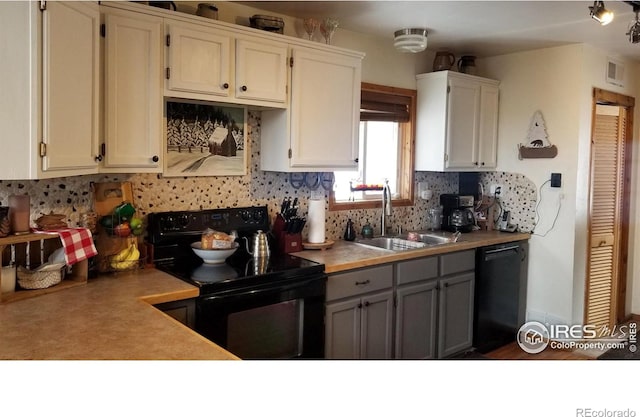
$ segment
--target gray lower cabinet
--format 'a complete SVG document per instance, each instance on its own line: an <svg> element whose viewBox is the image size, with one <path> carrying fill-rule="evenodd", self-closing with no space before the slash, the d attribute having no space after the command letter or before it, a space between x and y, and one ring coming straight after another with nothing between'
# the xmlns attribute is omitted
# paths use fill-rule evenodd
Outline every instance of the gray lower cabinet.
<svg viewBox="0 0 640 417"><path fill-rule="evenodd" d="M330 359L424 359L449 357L470 348L473 340L473 315L475 268L475 249L422 258L330 275L327 284L327 298L325 322L325 356Z"/></svg>
<svg viewBox="0 0 640 417"><path fill-rule="evenodd" d="M472 346L473 336L473 316L474 286L475 272L467 273L446 278L440 280L439 294L438 325L438 358L447 357L465 350Z"/></svg>
<svg viewBox="0 0 640 417"><path fill-rule="evenodd" d="M385 359L392 358L393 305L393 269L391 264L379 267L367 268L345 273L330 275L327 284L327 298L325 328L325 357L331 359Z"/></svg>
<svg viewBox="0 0 640 417"><path fill-rule="evenodd" d="M397 305L395 313L395 358L410 359L423 359L448 357L472 347L475 254L474 250L465 251L395 263Z"/></svg>

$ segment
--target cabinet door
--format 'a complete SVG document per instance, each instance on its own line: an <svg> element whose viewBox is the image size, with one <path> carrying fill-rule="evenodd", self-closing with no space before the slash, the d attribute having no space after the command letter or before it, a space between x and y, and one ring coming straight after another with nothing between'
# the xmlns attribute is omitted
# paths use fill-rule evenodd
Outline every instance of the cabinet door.
<svg viewBox="0 0 640 417"><path fill-rule="evenodd" d="M294 48L292 52L293 60L291 92L291 149L290 166L303 168L308 167L324 169L357 169L359 116L360 99L361 59L337 54L332 54Z"/></svg>
<svg viewBox="0 0 640 417"><path fill-rule="evenodd" d="M446 168L450 169L457 168L477 168L478 162L477 146L480 110L480 85L476 82L464 79L450 78L449 85L447 112L447 123Z"/></svg>
<svg viewBox="0 0 640 417"><path fill-rule="evenodd" d="M105 49L106 71L105 89L106 93L106 136L105 140L106 150L104 167L109 168L124 168L130 173L132 168L140 168L139 172L160 172L162 167L161 154L163 136L162 131L162 63L161 59L162 19L140 14L130 15L108 13L105 17L106 26Z"/></svg>
<svg viewBox="0 0 640 417"><path fill-rule="evenodd" d="M169 71L167 83L168 90L213 94L217 96L228 97L233 86L229 75L231 38L224 33L201 26L169 21L166 26L167 36L167 59Z"/></svg>
<svg viewBox="0 0 640 417"><path fill-rule="evenodd" d="M71 174L84 174L97 172L98 139L99 45L99 32L100 18L98 5L90 2L48 2L47 7L43 14L43 76L42 80L43 110L43 141L46 146L46 150L42 159L42 170L48 172L67 171Z"/></svg>
<svg viewBox="0 0 640 417"><path fill-rule="evenodd" d="M362 314L361 349L360 358L365 359L391 359L392 345L393 291L387 291L382 293L363 297L361 303Z"/></svg>
<svg viewBox="0 0 640 417"><path fill-rule="evenodd" d="M395 357L402 359L430 359L435 357L436 337L437 289L437 280L399 287L396 292L397 300L396 312L395 347Z"/></svg>
<svg viewBox="0 0 640 417"><path fill-rule="evenodd" d="M497 164L498 109L499 91L498 87L493 85L487 85L483 84L481 87L481 103L480 107L481 111L480 119L479 132L478 148L480 167L486 169L495 168Z"/></svg>
<svg viewBox="0 0 640 417"><path fill-rule="evenodd" d="M328 359L360 359L361 321L362 302L359 298L339 302L327 304L325 312L325 357Z"/></svg>
<svg viewBox="0 0 640 417"><path fill-rule="evenodd" d="M235 94L237 98L271 101L284 103L287 97L287 63L288 47L245 40L236 40L236 71Z"/></svg>
<svg viewBox="0 0 640 417"><path fill-rule="evenodd" d="M475 275L473 271L440 280L439 289L438 349L438 358L446 357L462 351L472 346L473 323L474 283Z"/></svg>

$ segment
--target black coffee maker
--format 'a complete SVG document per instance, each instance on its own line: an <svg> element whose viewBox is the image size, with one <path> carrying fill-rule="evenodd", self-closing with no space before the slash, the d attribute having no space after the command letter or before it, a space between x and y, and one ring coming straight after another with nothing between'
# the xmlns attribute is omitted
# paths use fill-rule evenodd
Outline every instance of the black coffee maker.
<svg viewBox="0 0 640 417"><path fill-rule="evenodd" d="M474 197L471 195L447 194L440 194L440 203L443 208L442 225L442 229L446 231L467 233L472 231L475 223L475 217L473 212L474 202Z"/></svg>

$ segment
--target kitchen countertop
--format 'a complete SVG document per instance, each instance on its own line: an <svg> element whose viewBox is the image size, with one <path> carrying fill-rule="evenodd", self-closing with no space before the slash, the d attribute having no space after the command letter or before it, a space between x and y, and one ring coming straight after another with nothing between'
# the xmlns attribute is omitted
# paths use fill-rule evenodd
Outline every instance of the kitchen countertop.
<svg viewBox="0 0 640 417"><path fill-rule="evenodd" d="M337 241L332 248L320 251L316 250L306 250L291 254L298 257L325 264L325 273L334 273L364 267L446 253L471 249L479 247L530 239L530 234L520 233L508 233L496 231L476 231L469 233L462 234L458 242L431 246L424 248L395 252L341 240Z"/></svg>
<svg viewBox="0 0 640 417"><path fill-rule="evenodd" d="M199 292L196 287L155 269L151 268L127 273L103 276L89 280L86 285L10 303L0 305L0 359L146 359L153 360L176 359L239 359L234 355L188 328L151 305L196 297Z"/></svg>

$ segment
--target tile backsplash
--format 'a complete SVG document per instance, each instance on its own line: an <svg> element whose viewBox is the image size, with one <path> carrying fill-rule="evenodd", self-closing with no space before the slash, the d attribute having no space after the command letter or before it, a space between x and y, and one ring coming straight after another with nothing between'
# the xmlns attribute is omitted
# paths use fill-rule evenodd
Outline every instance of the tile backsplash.
<svg viewBox="0 0 640 417"><path fill-rule="evenodd" d="M134 204L140 214L145 215L151 212L249 206L254 205L267 205L272 221L284 196L299 197L301 204L300 213L305 213L310 192L307 188L294 189L290 184L288 174L260 171L260 113L249 111L248 116L248 137L251 149L249 174L241 176L201 177L164 177L158 174L103 174L42 180L0 180L0 205L6 205L10 194L29 194L31 198L31 223L41 216L52 212L66 215L69 226L76 226L83 212L91 211L93 196L91 184L95 182L129 181L133 184ZM390 224L394 229L400 224L404 230L428 228L426 214L428 209L439 204L439 195L443 193L455 193L458 189L458 173L416 172L415 182L427 182L434 196L429 200L416 199L413 207L394 207ZM535 186L525 177L519 174L499 173L481 174L481 181L487 190L490 183L501 182L509 191L504 206L512 211L513 222L519 224L522 231L530 231L533 225L536 196ZM380 225L380 209L335 211L326 213L326 235L328 239L341 239L348 218L352 219L358 232L368 220L378 233Z"/></svg>

